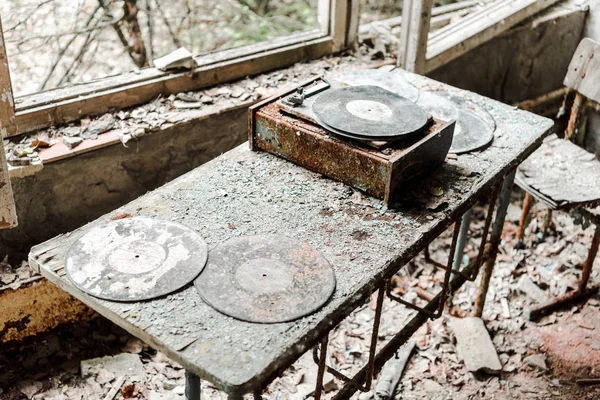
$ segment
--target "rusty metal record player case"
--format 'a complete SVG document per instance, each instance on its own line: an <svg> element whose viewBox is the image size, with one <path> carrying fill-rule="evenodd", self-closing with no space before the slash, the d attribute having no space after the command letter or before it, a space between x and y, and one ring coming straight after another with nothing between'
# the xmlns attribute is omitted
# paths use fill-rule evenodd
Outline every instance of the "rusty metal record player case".
<svg viewBox="0 0 600 400"><path fill-rule="evenodd" d="M317 78L294 89L267 99L250 108L249 140L251 149L271 152L306 168L343 182L384 200L389 205L406 182L425 173L442 164L452 143L455 121L445 121L431 117L424 109L398 94L376 86L365 85L355 86L345 86L339 82Z"/></svg>

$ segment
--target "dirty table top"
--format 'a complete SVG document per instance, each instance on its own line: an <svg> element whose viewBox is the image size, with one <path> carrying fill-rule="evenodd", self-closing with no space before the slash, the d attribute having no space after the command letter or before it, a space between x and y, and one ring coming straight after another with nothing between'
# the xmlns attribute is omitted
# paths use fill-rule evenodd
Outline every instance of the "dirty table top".
<svg viewBox="0 0 600 400"><path fill-rule="evenodd" d="M315 343L317 339L343 319L389 276L400 268L459 217L484 193L537 148L552 125L551 120L399 70L417 86L444 90L469 99L484 108L495 118L497 127L493 144L483 151L451 158L436 172L420 180L403 197L402 203L392 209L386 208L382 201L364 195L343 184L323 177L270 154L250 151L245 144L69 234L59 236L33 248L30 254L30 263L47 278L98 312L180 363L187 369L231 394L247 393L261 388ZM71 244L90 227L124 213L174 221L190 227L204 237L211 248L233 236L267 234L284 235L302 240L319 250L332 263L337 281L335 292L325 306L313 314L292 322L273 324L255 324L234 319L218 312L203 302L193 285L163 298L139 303L119 303L97 299L78 290L70 281L64 272L64 257Z"/></svg>

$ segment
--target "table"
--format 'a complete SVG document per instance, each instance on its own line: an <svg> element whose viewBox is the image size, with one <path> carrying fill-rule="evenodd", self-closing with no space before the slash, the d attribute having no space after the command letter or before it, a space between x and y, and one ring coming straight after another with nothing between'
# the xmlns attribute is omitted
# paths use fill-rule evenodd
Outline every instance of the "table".
<svg viewBox="0 0 600 400"><path fill-rule="evenodd" d="M440 88L469 99L484 108L495 118L497 126L493 144L485 150L449 159L439 170L423 178L407 190L400 205L390 210L378 199L359 195L351 188L266 153L250 151L246 143L87 225L31 248L30 264L51 281L98 312L184 366L187 372L187 393L189 398L199 398L199 376L235 398L247 393L258 393L283 370L320 341L325 346L327 333L349 314L430 242L456 221L479 199L504 180L504 206L500 205L494 228L498 244L515 167L538 147L552 126L552 121L469 92L456 89L429 79L397 70L418 87ZM64 270L64 257L71 244L91 226L124 214L165 219L186 225L202 235L210 247L237 235L277 234L294 237L315 247L330 261L335 271L337 282L335 293L325 306L313 314L292 322L273 324L256 324L239 321L221 314L203 302L193 286L156 300L134 303L118 303L98 299L81 292L70 282ZM393 352L393 347L415 331L406 328L390 342L362 373L367 379ZM420 313L409 323L417 327L427 319L427 315ZM351 384L337 395L348 397L357 387ZM465 281L459 274L450 285L453 291ZM322 363L318 371L321 377L325 368ZM485 269L490 274L493 261ZM431 211L433 201L438 211Z"/></svg>

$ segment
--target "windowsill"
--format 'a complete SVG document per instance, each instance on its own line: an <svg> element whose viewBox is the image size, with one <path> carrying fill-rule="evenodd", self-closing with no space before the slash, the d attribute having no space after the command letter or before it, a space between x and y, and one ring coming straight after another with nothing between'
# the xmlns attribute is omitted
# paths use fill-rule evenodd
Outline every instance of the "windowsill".
<svg viewBox="0 0 600 400"><path fill-rule="evenodd" d="M105 115L60 126L43 129L11 138L11 144L6 149L8 153L13 149L16 143L29 144L39 137L48 138L51 146L36 148L37 157L28 157L34 161L30 165L18 166L8 165L11 178L20 178L33 175L45 165L74 157L110 146L121 144L127 147L148 136L160 134L194 121L199 121L231 111L246 108L263 98L269 97L280 91L288 89L315 76L330 72L361 68L371 68L395 63L394 59L380 61L363 60L354 56L333 56L295 65L291 67L198 91L184 92L128 109L109 113L115 121L115 128L99 134L96 139L85 139L77 146L71 149L66 146L62 139L84 125L97 121ZM179 99L184 96L190 96L207 102L187 102Z"/></svg>

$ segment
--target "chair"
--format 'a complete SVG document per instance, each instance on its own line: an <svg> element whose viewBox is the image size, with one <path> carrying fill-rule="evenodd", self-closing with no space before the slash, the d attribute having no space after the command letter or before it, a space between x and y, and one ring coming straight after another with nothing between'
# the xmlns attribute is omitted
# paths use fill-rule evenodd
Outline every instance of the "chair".
<svg viewBox="0 0 600 400"><path fill-rule="evenodd" d="M548 207L550 216L553 210L578 211L596 227L594 235L577 289L543 304L535 306L525 310L525 316L530 319L536 319L572 302L587 298L598 290L597 287L587 288L593 265L600 243L600 208L596 208L600 203L600 163L593 154L579 147L571 141L577 136L578 128L588 108L592 107L598 109L600 98L600 44L588 38L584 38L578 46L569 66L564 82L565 86L576 93L564 139L554 135L549 136L533 154L519 166L515 178L515 183L526 192L517 235L518 242L522 243L525 228L534 198Z"/></svg>

